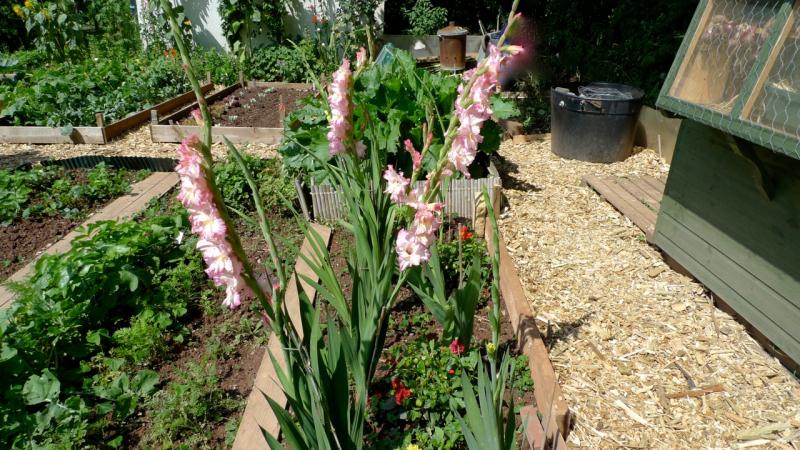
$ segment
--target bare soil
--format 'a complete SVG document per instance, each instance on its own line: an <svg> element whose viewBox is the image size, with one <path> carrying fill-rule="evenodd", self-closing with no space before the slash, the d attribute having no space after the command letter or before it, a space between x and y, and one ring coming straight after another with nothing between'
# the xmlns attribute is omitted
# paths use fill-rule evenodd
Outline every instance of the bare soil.
<svg viewBox="0 0 800 450"><path fill-rule="evenodd" d="M56 242L74 228L82 223L88 215L102 208L114 199L110 199L106 201L88 204L83 206L81 217L69 219L58 215L27 218L18 220L7 226L0 226L0 282L4 281L24 266L41 250ZM75 169L66 171L68 175L79 184L87 181L87 169ZM128 181L132 183L136 178L136 172L129 172Z"/></svg>
<svg viewBox="0 0 800 450"><path fill-rule="evenodd" d="M209 109L215 126L283 128L282 119L287 114L299 108L297 101L310 95L310 91L280 88L246 87L238 89L223 99L210 105ZM183 124L194 124L194 119L190 117L180 122Z"/></svg>

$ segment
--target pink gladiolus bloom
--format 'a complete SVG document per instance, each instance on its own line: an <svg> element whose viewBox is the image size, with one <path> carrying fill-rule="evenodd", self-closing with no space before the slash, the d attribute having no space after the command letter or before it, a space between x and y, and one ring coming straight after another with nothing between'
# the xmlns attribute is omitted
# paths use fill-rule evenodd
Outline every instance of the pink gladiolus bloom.
<svg viewBox="0 0 800 450"><path fill-rule="evenodd" d="M216 208L211 205L207 205L207 209L203 210L194 210L190 218L192 226L192 232L198 234L201 238L211 240L224 240L227 231L225 223L220 216Z"/></svg>
<svg viewBox="0 0 800 450"><path fill-rule="evenodd" d="M430 204L421 204L417 207L412 228L416 237L418 242L426 247L430 247L436 240L436 233L442 222L438 215L443 209L443 203L432 203Z"/></svg>
<svg viewBox="0 0 800 450"><path fill-rule="evenodd" d="M412 159L413 166L413 170L416 171L421 167L422 158L422 154L414 148L413 144L409 138L404 141L405 148L410 155Z"/></svg>
<svg viewBox="0 0 800 450"><path fill-rule="evenodd" d="M384 178L387 182L387 186L384 192L390 195L391 200L395 203L398 204L405 202L406 198L407 189L410 183L410 180L404 177L402 172L397 172L392 165L389 165L384 172Z"/></svg>
<svg viewBox="0 0 800 450"><path fill-rule="evenodd" d="M195 109L191 111L192 118L193 117L198 125L201 126L205 123L204 122L200 109Z"/></svg>
<svg viewBox="0 0 800 450"><path fill-rule="evenodd" d="M363 68L366 62L366 49L362 46L356 53L356 66L357 70Z"/></svg>
<svg viewBox="0 0 800 450"><path fill-rule="evenodd" d="M350 119L351 107L349 96L349 91L352 78L349 60L344 59L340 68L334 73L333 80L329 88L328 102L331 110L330 125L330 129L327 135L329 142L329 152L332 157L343 152L347 149L346 143L351 127Z"/></svg>
<svg viewBox="0 0 800 450"><path fill-rule="evenodd" d="M398 263L401 272L410 267L418 266L424 261L426 261L431 257L427 247L418 242L416 235L404 229L399 231L396 244L396 251L398 255Z"/></svg>

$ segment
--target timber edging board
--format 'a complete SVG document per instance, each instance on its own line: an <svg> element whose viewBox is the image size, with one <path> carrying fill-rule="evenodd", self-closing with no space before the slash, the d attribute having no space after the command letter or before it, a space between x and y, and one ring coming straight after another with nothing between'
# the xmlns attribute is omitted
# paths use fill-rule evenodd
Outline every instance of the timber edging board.
<svg viewBox="0 0 800 450"><path fill-rule="evenodd" d="M135 127L147 122L154 110L160 113L166 113L194 99L194 93L190 91L165 101L154 106L132 114L105 126L100 118L98 126L80 126L72 128L71 133L64 134L65 127L27 126L0 126L0 143L31 144L106 144L114 138ZM213 89L213 84L209 83L201 87L204 93Z"/></svg>
<svg viewBox="0 0 800 450"><path fill-rule="evenodd" d="M500 289L503 302L516 336L519 347L528 358L529 366L534 384L534 395L538 410L542 415L541 422L544 426L546 440L561 438L566 439L569 432L571 417L568 405L564 397L549 356L548 350L535 321L536 315L528 300L516 269L501 235L499 239L500 255ZM491 234L492 227L487 225L485 231L488 253L494 252L494 246Z"/></svg>
<svg viewBox="0 0 800 450"><path fill-rule="evenodd" d="M286 407L287 401L277 376L276 370L270 357L270 352L285 371L285 365L281 344L276 334L272 332L269 337L268 347L264 352L260 366L254 380L254 385L248 397L245 409L242 416L232 448L234 450L244 450L265 449L269 447L262 433L267 432L277 438L280 431L279 423L265 397L269 397L281 406ZM295 280L298 273L318 282L317 276L302 258L298 256L295 266L295 273L291 276L287 290L285 301L286 306L292 319L302 336L302 329L299 324L299 297ZM332 232L330 228L317 224L309 224L320 237L325 246L329 244ZM313 303L316 293L315 288L302 279L300 283L307 296ZM313 254L313 248L306 238L301 247L301 252L310 258Z"/></svg>
<svg viewBox="0 0 800 450"><path fill-rule="evenodd" d="M202 131L201 127L197 125L180 125L175 122L187 116L197 106L195 102L168 116L161 118L156 117L151 119L150 129L152 141L156 143L179 143L187 136L193 134L200 135ZM217 143L224 143L224 137L234 144L258 143L275 145L280 143L283 136L283 127L244 127L212 126L212 142ZM227 96L243 86L283 89L312 90L313 85L305 83L267 82L253 81L243 81L229 86L218 92L206 97L206 102L210 104Z"/></svg>
<svg viewBox="0 0 800 450"><path fill-rule="evenodd" d="M536 401L536 407L540 413L546 440L558 439L557 433L565 440L569 432L571 419L569 407L556 377L556 373L536 322L536 315L525 294L525 290L501 234L499 235L500 245L500 293L517 340L517 344L527 358L533 381L533 394ZM492 228L488 223L485 230L486 246L490 254L495 251L492 239Z"/></svg>
<svg viewBox="0 0 800 450"><path fill-rule="evenodd" d="M159 172L151 174L148 178L133 185L131 193L117 198L90 217L79 226L69 232L61 239L47 248L40 254L36 256L26 265L12 275L0 285L0 309L6 309L14 301L14 295L4 284L8 282L21 282L28 278L34 271L36 262L41 255L63 253L70 249L72 240L79 234L78 230L92 223L104 220L116 220L130 218L144 209L150 200L160 197L173 188L178 181L177 174L169 172Z"/></svg>

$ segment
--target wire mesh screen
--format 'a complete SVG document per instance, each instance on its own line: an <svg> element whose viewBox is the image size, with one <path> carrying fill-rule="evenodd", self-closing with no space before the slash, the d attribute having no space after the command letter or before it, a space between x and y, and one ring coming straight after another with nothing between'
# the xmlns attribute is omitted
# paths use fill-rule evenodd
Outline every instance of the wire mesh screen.
<svg viewBox="0 0 800 450"><path fill-rule="evenodd" d="M770 59L766 68L768 74L762 86L757 86L755 101L751 111L743 111L746 119L775 131L800 139L800 21L798 17L800 9L796 9L782 33L785 39L782 47L777 50L777 55L774 59Z"/></svg>
<svg viewBox="0 0 800 450"><path fill-rule="evenodd" d="M771 30L775 25L775 17L785 0L761 0L757 1L737 0L715 0L709 4L706 19L701 24L700 34L686 56L683 66L671 88L670 95L681 100L726 114L730 113L740 94L745 80L751 72L762 48L769 38Z"/></svg>

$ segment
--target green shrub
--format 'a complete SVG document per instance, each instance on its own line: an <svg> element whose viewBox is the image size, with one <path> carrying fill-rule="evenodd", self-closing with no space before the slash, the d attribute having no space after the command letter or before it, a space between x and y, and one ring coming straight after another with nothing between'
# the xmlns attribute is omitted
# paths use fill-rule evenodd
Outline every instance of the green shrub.
<svg viewBox="0 0 800 450"><path fill-rule="evenodd" d="M434 34L447 23L447 18L448 12L446 8L438 7L434 6L430 0L417 0L411 8L403 8L403 14L411 27L406 30L406 33L417 36L430 35Z"/></svg>
<svg viewBox="0 0 800 450"><path fill-rule="evenodd" d="M376 423L374 429L379 432L366 437L376 449L387 449L404 448L413 442L423 448L447 449L464 448L465 444L457 416L452 409L462 413L465 407L460 376L463 369L471 379L476 380L478 361L486 355L477 349L460 355L453 354L446 343L428 339L425 334L425 324L431 320L430 314L417 314L393 325L401 334L407 329L421 335L419 338L388 348L386 357L385 376L376 382L371 390L370 403L370 421ZM514 357L512 364L517 368L516 373L525 374L514 379L512 386L516 392L530 391L533 385L527 365L527 356ZM408 389L404 395L399 391Z"/></svg>
<svg viewBox="0 0 800 450"><path fill-rule="evenodd" d="M315 73L326 73L332 70L322 64L319 54L318 42L308 39L304 39L298 43L297 47L288 44L263 47L255 50L249 63L249 76L254 79L263 81L310 82L304 61L310 65Z"/></svg>
<svg viewBox="0 0 800 450"><path fill-rule="evenodd" d="M233 55L212 50L196 49L192 56L193 65L199 77L205 79L207 73L211 74L212 81L217 84L230 85L239 81L239 74L244 68Z"/></svg>

